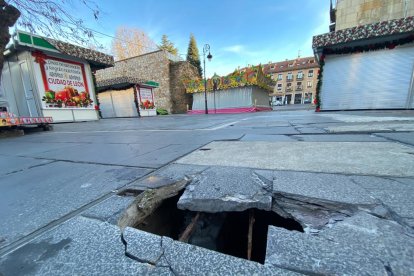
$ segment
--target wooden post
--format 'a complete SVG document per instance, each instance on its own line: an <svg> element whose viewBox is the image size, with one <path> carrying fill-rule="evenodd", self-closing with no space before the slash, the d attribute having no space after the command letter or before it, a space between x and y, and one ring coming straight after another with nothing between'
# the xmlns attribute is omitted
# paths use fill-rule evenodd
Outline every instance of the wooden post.
<svg viewBox="0 0 414 276"><path fill-rule="evenodd" d="M193 218L191 223L186 227L185 231L184 231L179 239L179 241L183 242L187 242L191 235L194 230L196 224L200 216L200 212L197 212L196 216Z"/></svg>
<svg viewBox="0 0 414 276"><path fill-rule="evenodd" d="M247 260L251 260L252 246L252 241L253 225L255 221L254 216L254 210L251 209L249 213L249 221L248 238Z"/></svg>

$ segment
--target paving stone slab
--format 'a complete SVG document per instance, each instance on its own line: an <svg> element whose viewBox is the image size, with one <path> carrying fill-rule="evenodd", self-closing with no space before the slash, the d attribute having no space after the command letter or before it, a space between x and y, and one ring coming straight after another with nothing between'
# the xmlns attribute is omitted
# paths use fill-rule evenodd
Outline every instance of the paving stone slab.
<svg viewBox="0 0 414 276"><path fill-rule="evenodd" d="M187 165L175 164L171 164L167 166L150 174L149 176L138 180L131 183L127 188L139 189L146 189L157 188L169 185L174 183L186 177L191 178L200 173L208 168L208 166Z"/></svg>
<svg viewBox="0 0 414 276"><path fill-rule="evenodd" d="M378 123L372 122L370 123L364 123L354 124L339 126L330 126L325 129L329 132L335 133L352 132L374 132L383 131L387 132L392 131L399 131L403 132L410 131L414 131L414 123Z"/></svg>
<svg viewBox="0 0 414 276"><path fill-rule="evenodd" d="M414 217L414 179L410 178L385 178L373 177L353 176L349 178L351 178L354 182L367 190L372 197L377 199L388 207L400 217Z"/></svg>
<svg viewBox="0 0 414 276"><path fill-rule="evenodd" d="M0 158L0 176L23 171L29 169L33 167L44 165L52 162L54 161L48 160L44 160L31 158L27 157L23 157L7 156L1 155Z"/></svg>
<svg viewBox="0 0 414 276"><path fill-rule="evenodd" d="M265 264L294 270L310 274L339 275L359 275L363 274L380 275L387 275L388 266L394 275L413 275L414 269L412 258L414 251L414 241L412 233L407 233L406 229L394 222L380 219L365 213L361 213L336 224L332 228L321 232L317 235L313 235L292 231L270 226L269 230Z"/></svg>
<svg viewBox="0 0 414 276"><path fill-rule="evenodd" d="M129 253L145 262L154 263L160 268L167 268L175 275L241 275L297 275L297 273L281 269L265 266L258 263L249 261L220 253L203 248L173 240L167 237L163 237L135 229L127 227L124 232L124 237L128 244L128 251Z"/></svg>
<svg viewBox="0 0 414 276"><path fill-rule="evenodd" d="M205 146L209 151L196 151L176 161L176 163L185 164L213 166L227 166L244 167L262 169L285 170L353 174L374 175L405 177L414 176L414 148L394 143L384 142L333 142L329 143L319 142L263 142L234 141L230 142L214 142Z"/></svg>
<svg viewBox="0 0 414 276"><path fill-rule="evenodd" d="M375 133L375 135L383 137L397 141L408 144L414 145L414 132L405 133Z"/></svg>
<svg viewBox="0 0 414 276"><path fill-rule="evenodd" d="M348 176L331 174L282 171L273 171L273 192L292 196L305 198L309 201L313 199L314 201L321 200L356 205L373 205L378 204L378 201L371 197L368 191L354 183Z"/></svg>
<svg viewBox="0 0 414 276"><path fill-rule="evenodd" d="M291 137L300 141L311 142L384 142L388 141L385 138L373 136L374 135L364 134L334 134L336 135L328 134L325 135L323 134L319 135L295 135L291 136Z"/></svg>
<svg viewBox="0 0 414 276"><path fill-rule="evenodd" d="M215 212L232 211L243 211L252 208L256 208L264 210L270 210L272 201L271 194L271 182L266 180L255 174L253 170L227 167L211 167L195 177L192 181L186 188L184 193L180 198L177 204L178 208L183 209L187 209L193 211Z"/></svg>
<svg viewBox="0 0 414 276"><path fill-rule="evenodd" d="M0 196L0 236L7 241L0 243L0 247L18 239L55 220L83 206L100 197L124 186L150 172L150 170L134 168L129 168L88 164L79 164L67 162L56 162L42 166L36 167L26 171L1 177L0 182L2 189Z"/></svg>
<svg viewBox="0 0 414 276"><path fill-rule="evenodd" d="M104 221L116 225L120 217L125 211L128 206L134 201L134 197L130 196L122 196L114 195L101 203L89 209L82 213L82 217L83 216Z"/></svg>
<svg viewBox="0 0 414 276"><path fill-rule="evenodd" d="M203 145L199 144L192 145L186 144L174 145L170 145L159 148L147 153L134 157L129 158L118 162L118 164L123 165L127 165L141 167L158 168L171 162L201 147Z"/></svg>
<svg viewBox="0 0 414 276"><path fill-rule="evenodd" d="M152 272L165 273L169 274L168 268L159 268L127 258L124 254L124 247L120 239L120 231L118 227L111 224L79 216L46 233L22 247L0 259L0 273L5 276L12 275L14 276L19 275L138 275L149 274Z"/></svg>
<svg viewBox="0 0 414 276"><path fill-rule="evenodd" d="M166 260L170 265L175 275L298 275L297 273L290 271L269 266L265 266L255 262L248 261L192 245L170 240L167 240L164 244L165 249L164 256Z"/></svg>
<svg viewBox="0 0 414 276"><path fill-rule="evenodd" d="M302 134L314 134L325 133L327 132L323 129L318 128L314 127L297 127L296 129Z"/></svg>
<svg viewBox="0 0 414 276"><path fill-rule="evenodd" d="M270 135L252 134L247 134L241 139L239 140L244 141L295 141L295 140L285 135Z"/></svg>

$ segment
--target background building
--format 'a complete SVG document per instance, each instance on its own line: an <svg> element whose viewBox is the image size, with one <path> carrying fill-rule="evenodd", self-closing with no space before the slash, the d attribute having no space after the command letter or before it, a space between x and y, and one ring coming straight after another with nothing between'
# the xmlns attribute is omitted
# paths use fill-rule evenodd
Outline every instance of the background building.
<svg viewBox="0 0 414 276"><path fill-rule="evenodd" d="M112 99L112 111L106 112L104 104L102 107L103 114L112 117L133 117L139 115L134 109L136 105L141 105L134 97L133 87L138 84L142 87L151 87L151 83L156 83L156 87L152 86L155 107L165 109L170 113L183 113L187 112L187 108L192 102L192 95L186 93L182 80L186 78L194 78L198 76L196 68L186 61L177 61L168 52L161 50L114 62L116 66L95 72L98 88L98 98L102 98L104 102L108 102L108 94ZM119 104L115 104L113 100L115 94Z"/></svg>
<svg viewBox="0 0 414 276"><path fill-rule="evenodd" d="M348 28L384 21L402 18L414 15L414 1L410 0L336 0L331 0L331 31L336 31Z"/></svg>
<svg viewBox="0 0 414 276"><path fill-rule="evenodd" d="M282 62L270 63L264 66L264 72L276 82L276 85L272 94L270 94L273 103L278 101L284 104L298 104L311 103L314 98L316 92L317 78L319 66L314 57L306 57L283 61Z"/></svg>

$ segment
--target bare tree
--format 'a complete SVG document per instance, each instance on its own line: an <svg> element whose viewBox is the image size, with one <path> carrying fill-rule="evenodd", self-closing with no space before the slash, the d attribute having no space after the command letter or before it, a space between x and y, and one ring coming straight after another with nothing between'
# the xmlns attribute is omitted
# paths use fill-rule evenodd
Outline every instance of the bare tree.
<svg viewBox="0 0 414 276"><path fill-rule="evenodd" d="M118 27L116 32L115 37L112 42L112 53L114 56L115 60L119 60L144 54L158 49L154 41L143 31L139 29L122 26Z"/></svg>
<svg viewBox="0 0 414 276"><path fill-rule="evenodd" d="M98 19L100 12L99 7L91 0L4 0L0 0L0 70L3 66L3 54L5 47L10 39L9 30L17 21L17 26L30 32L46 36L52 38L68 41L86 46L93 44L97 45L98 43L94 38L93 31L85 26L83 20L73 15L72 9L74 2L78 2L83 6L89 9L93 18Z"/></svg>

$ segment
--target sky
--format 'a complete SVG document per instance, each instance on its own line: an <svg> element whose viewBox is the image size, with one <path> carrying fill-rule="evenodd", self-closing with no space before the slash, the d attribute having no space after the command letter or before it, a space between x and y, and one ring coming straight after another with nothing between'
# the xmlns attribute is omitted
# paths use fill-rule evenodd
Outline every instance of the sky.
<svg viewBox="0 0 414 276"><path fill-rule="evenodd" d="M199 49L201 62L203 62L202 54L204 45L209 44L213 58L210 62L206 61L206 73L208 78L214 74L225 75L233 72L236 68L251 65L262 64L296 58L299 52L302 57L314 55L311 47L312 36L328 32L329 28L329 0L210 0L206 1L190 0L139 0L131 1L95 0L102 12L97 22L88 11L81 6L77 7L79 14L90 28L110 36L114 35L117 27L124 26L138 28L144 31L159 45L162 35L166 34L178 49L181 57L185 59L187 51L190 33L194 34ZM109 48L113 38L95 33L96 39Z"/></svg>

